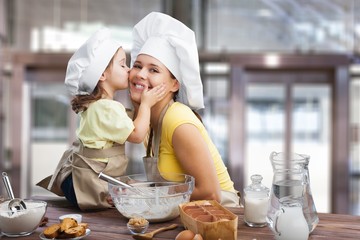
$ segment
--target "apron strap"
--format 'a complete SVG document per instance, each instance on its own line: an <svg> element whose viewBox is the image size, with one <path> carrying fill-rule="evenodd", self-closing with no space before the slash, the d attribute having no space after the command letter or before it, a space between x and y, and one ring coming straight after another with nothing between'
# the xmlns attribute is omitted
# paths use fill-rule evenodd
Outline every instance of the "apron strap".
<svg viewBox="0 0 360 240"><path fill-rule="evenodd" d="M151 127L150 131L150 135L148 141L146 152L146 157L151 157L152 153L152 144L153 134L153 130Z"/></svg>
<svg viewBox="0 0 360 240"><path fill-rule="evenodd" d="M147 157L150 157L151 151L152 149L153 155L156 158L158 158L159 152L160 141L162 129L162 124L164 116L167 110L174 102L172 99L164 108L161 112L160 115L156 132L154 140L153 138L154 132L153 134L153 129L150 130L150 135L147 148Z"/></svg>

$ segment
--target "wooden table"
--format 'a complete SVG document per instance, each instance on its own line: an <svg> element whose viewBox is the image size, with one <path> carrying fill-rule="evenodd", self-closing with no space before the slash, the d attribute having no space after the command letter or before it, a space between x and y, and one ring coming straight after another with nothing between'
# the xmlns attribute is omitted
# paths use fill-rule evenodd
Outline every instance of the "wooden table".
<svg viewBox="0 0 360 240"><path fill-rule="evenodd" d="M65 200L58 198L46 198L36 197L36 199L41 199L48 202L46 217L50 218L47 226L57 222L60 215L71 213L80 213L83 217L83 222L87 222L91 231L90 235L84 239L89 240L109 239L126 240L133 239L126 226L128 220L124 217L114 208L101 211L83 212L69 206ZM334 240L355 239L360 239L360 216L333 214L329 214L319 213L320 222L308 239ZM243 208L228 208L233 212L239 216L238 229L238 240L260 240L274 239L274 235L268 227L258 228L251 228L245 225L243 219ZM179 227L173 230L163 232L156 235L153 239L160 239L164 240L168 239L174 240L176 236L180 231L184 230L179 217L171 221L163 223L151 223L149 227L148 232L156 229L160 227L169 225L173 223L178 223ZM39 227L35 232L28 236L20 239L37 239L45 227ZM4 236L1 239L11 239Z"/></svg>

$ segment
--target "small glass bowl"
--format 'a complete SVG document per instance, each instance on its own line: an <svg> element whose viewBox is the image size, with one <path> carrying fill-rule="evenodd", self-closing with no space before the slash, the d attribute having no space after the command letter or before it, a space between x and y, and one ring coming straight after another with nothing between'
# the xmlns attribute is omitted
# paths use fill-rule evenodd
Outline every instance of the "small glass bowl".
<svg viewBox="0 0 360 240"><path fill-rule="evenodd" d="M132 234L141 234L146 232L148 228L149 224L149 222L145 223L147 224L141 225L132 225L128 223L127 222L127 227Z"/></svg>

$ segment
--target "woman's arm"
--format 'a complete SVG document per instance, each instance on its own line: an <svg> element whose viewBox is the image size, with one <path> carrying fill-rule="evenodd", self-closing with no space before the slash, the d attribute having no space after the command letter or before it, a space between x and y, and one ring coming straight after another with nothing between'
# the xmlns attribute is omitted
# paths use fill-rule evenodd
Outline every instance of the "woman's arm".
<svg viewBox="0 0 360 240"><path fill-rule="evenodd" d="M178 159L186 174L192 175L195 179L195 187L190 200L214 200L221 201L221 191L219 182L213 160L208 147L199 130L193 124L182 124L175 129L172 140L176 157Z"/></svg>

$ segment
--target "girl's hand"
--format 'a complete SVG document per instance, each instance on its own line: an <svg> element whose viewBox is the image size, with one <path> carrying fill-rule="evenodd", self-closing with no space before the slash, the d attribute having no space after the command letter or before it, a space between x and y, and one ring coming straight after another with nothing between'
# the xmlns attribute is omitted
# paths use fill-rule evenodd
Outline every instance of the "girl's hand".
<svg viewBox="0 0 360 240"><path fill-rule="evenodd" d="M167 91L164 83L163 83L159 85L151 89L152 90L144 89L144 90L141 97L141 104L145 104L149 106L150 107L154 106L157 102L163 99L166 95Z"/></svg>

